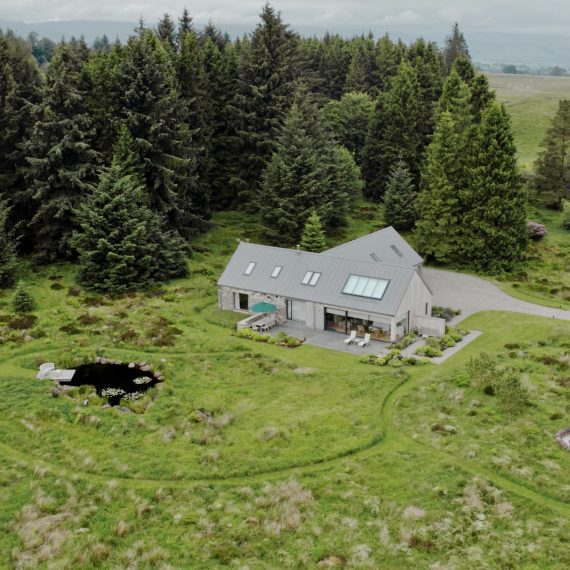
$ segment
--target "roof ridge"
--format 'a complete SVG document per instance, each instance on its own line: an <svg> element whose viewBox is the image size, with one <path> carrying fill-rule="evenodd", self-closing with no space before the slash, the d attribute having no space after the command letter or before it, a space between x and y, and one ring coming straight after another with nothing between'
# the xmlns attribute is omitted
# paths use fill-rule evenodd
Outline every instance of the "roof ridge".
<svg viewBox="0 0 570 570"><path fill-rule="evenodd" d="M412 271L417 271L416 267L404 264L390 263L382 261L381 262L371 261L348 257L333 255L327 253L329 250L322 252L311 252L307 251L268 245L248 242L240 242L240 245L243 244L270 249L275 249L290 252L297 254L306 254L310 256L326 256L327 258L334 259L341 261L350 261L365 264L376 267L381 266L396 267L394 268L404 269Z"/></svg>

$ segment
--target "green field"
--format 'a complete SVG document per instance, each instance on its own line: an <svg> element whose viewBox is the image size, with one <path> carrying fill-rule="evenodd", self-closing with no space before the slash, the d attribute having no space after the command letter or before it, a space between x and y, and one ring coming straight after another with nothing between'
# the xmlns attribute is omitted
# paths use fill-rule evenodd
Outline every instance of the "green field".
<svg viewBox="0 0 570 570"><path fill-rule="evenodd" d="M76 291L72 267L64 265L23 273L38 303L36 323L26 330L19 329L10 311L8 290L0 298L0 568L274 569L287 568L485 568L566 569L570 564L570 454L556 446L552 436L566 425L570 406L568 382L570 323L521 315L486 312L469 318L464 325L484 334L441 366L382 368L359 363L356 356L307 346L291 349L237 338L231 334L238 316L216 309L216 281L239 237L257 238L260 230L253 219L235 212L216 215L213 230L199 239L191 264L192 276L154 291L113 299ZM137 414L110 408L87 386L53 398L50 382L34 379L38 364L50 360L67 367L98 355L125 361L144 360L165 373L165 383L145 399L130 404ZM511 417L499 407L494 397L476 391L465 373L466 360L484 350L522 371L532 404L519 416ZM371 230L378 224L377 212L361 204L348 236ZM454 425L456 433L446 436L431 429L437 423ZM196 411L206 410L211 418L202 422Z"/></svg>
<svg viewBox="0 0 570 570"><path fill-rule="evenodd" d="M570 98L570 77L557 77L487 73L491 88L496 91L499 101L503 102L512 118L512 124L520 162L529 169L538 155L540 144L555 113L558 106L558 101L563 98Z"/></svg>

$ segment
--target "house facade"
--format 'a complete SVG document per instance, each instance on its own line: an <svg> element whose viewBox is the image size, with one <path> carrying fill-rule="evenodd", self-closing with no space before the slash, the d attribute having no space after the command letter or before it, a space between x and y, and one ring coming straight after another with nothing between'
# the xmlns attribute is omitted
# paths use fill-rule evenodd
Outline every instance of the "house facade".
<svg viewBox="0 0 570 570"><path fill-rule="evenodd" d="M432 294L421 275L422 259L392 227L379 231L321 253L315 253L241 242L218 282L218 304L221 309L249 313L250 307L263 300L277 306L276 321L319 330L330 330L347 335L354 330L360 337L369 332L372 339L394 342L411 329L437 336L445 333L445 321L431 317Z"/></svg>

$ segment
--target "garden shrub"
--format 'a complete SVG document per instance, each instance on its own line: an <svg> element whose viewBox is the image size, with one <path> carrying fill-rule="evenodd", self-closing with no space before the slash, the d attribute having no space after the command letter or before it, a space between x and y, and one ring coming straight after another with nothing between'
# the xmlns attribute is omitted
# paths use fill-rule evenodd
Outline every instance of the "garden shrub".
<svg viewBox="0 0 570 570"><path fill-rule="evenodd" d="M268 334L261 334L249 328L239 329L235 334L235 337L274 345L285 346L292 348L299 347L302 343L300 339L296 337L287 335L285 332L281 331L274 337Z"/></svg>
<svg viewBox="0 0 570 570"><path fill-rule="evenodd" d="M562 227L567 230L570 230L570 201L566 200L563 200L562 209L563 207L562 218Z"/></svg>
<svg viewBox="0 0 570 570"><path fill-rule="evenodd" d="M428 357L430 358L442 356L443 353L441 349L428 345L424 345L426 346L420 347L416 350L416 354Z"/></svg>
<svg viewBox="0 0 570 570"><path fill-rule="evenodd" d="M442 318L448 321L452 320L456 316L458 316L461 312L460 310L456 310L448 307L432 306L432 316L435 317Z"/></svg>

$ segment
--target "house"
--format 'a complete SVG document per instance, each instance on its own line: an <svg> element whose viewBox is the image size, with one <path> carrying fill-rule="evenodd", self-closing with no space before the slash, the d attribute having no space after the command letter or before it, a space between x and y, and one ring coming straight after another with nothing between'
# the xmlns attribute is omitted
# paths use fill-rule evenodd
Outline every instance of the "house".
<svg viewBox="0 0 570 570"><path fill-rule="evenodd" d="M422 259L394 228L389 227L326 251L318 253L240 242L235 252L218 282L218 304L221 309L248 313L251 306L262 301L270 302L277 307L277 321L318 330L331 330L347 335L354 329L359 337L369 332L372 339L395 342L409 330L416 329L423 333L440 336L445 332L445 321L431 317L432 293L422 277Z"/></svg>

